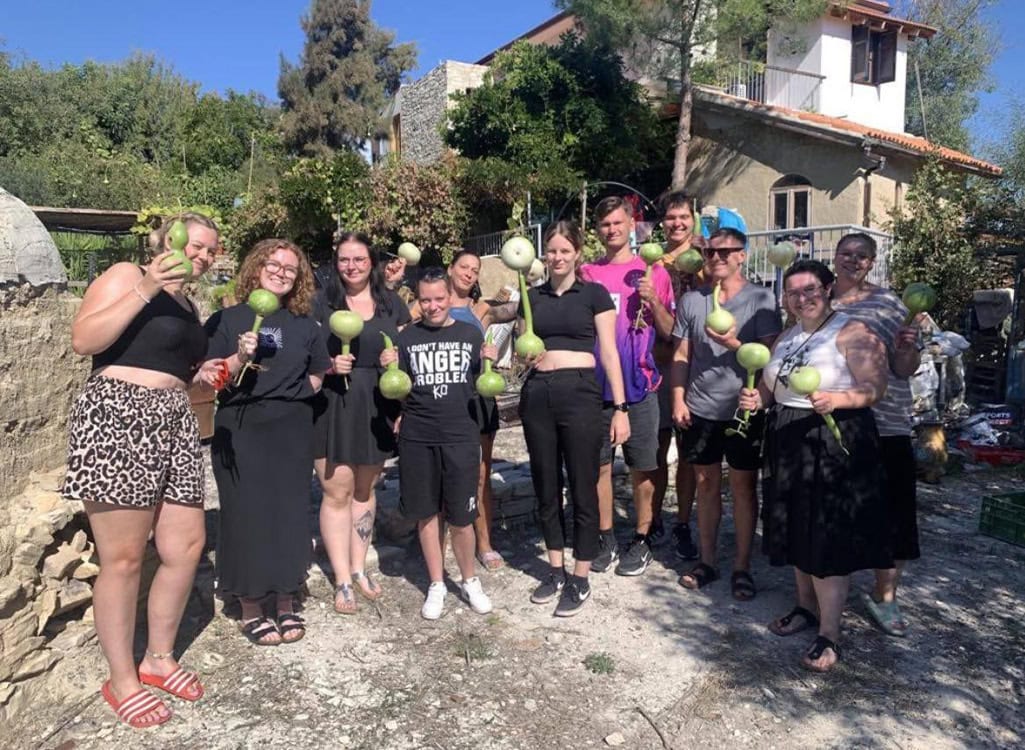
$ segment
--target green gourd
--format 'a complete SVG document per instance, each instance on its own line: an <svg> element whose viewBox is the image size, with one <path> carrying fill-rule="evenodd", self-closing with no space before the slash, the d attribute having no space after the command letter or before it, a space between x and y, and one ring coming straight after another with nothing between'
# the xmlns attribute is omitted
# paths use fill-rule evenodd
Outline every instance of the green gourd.
<svg viewBox="0 0 1025 750"><path fill-rule="evenodd" d="M399 368L397 361L389 364L379 379L378 388L384 397L393 400L402 400L409 394L412 388L412 382L408 374ZM393 349L393 343L388 335L382 332L382 336L384 340L384 349Z"/></svg>
<svg viewBox="0 0 1025 750"><path fill-rule="evenodd" d="M664 255L663 247L656 243L646 243L641 245L638 251L638 255L645 263L647 267L644 278L646 282L650 283L653 265L661 260ZM637 314L633 328L638 329L645 327L643 319L644 305L642 301L639 305Z"/></svg>
<svg viewBox="0 0 1025 750"><path fill-rule="evenodd" d="M329 317L329 327L333 334L342 341L341 354L346 355L350 354L351 341L359 336L363 329L364 322L357 312L349 310L337 310ZM343 382L348 385L348 377L343 375Z"/></svg>
<svg viewBox="0 0 1025 750"><path fill-rule="evenodd" d="M746 389L754 389L756 373L767 365L771 358L771 353L768 347L759 343L747 343L740 346L736 354L738 362L747 372ZM727 434L739 434L746 437L746 431L750 421L750 410L745 410L737 428L727 428Z"/></svg>
<svg viewBox="0 0 1025 750"><path fill-rule="evenodd" d="M796 395L809 396L818 389L821 382L821 375L817 369L811 366L795 367L789 375L788 386ZM841 449L845 455L850 455L844 444L837 424L832 414L823 414L823 418L828 428L839 444Z"/></svg>
<svg viewBox="0 0 1025 750"><path fill-rule="evenodd" d="M523 359L532 359L541 355L544 351L544 342L533 331L533 323L532 314L524 272L520 269L518 276L520 291L524 314L524 332L517 337L514 349L517 355Z"/></svg>
<svg viewBox="0 0 1025 750"><path fill-rule="evenodd" d="M907 286L902 297L903 302L909 312L905 322L906 326L911 324L915 316L923 312L928 312L935 306L937 299L936 291L929 285L923 282L913 282Z"/></svg>
<svg viewBox="0 0 1025 750"><path fill-rule="evenodd" d="M401 258L405 260L408 265L417 266L421 258L421 252L415 244L408 242L402 242L397 249L397 255Z"/></svg>
<svg viewBox="0 0 1025 750"><path fill-rule="evenodd" d="M475 384L477 392L482 396L489 398L496 397L505 391L506 385L505 378L499 373L492 371L492 363L490 359L484 358L483 372L478 377ZM490 345L492 342L492 335L490 330L484 342Z"/></svg>
<svg viewBox="0 0 1025 750"><path fill-rule="evenodd" d="M712 299L713 309L706 317L705 323L708 328L721 335L725 334L735 325L735 318L730 312L721 307L719 300L719 296L721 291L721 283L715 283L712 293Z"/></svg>
<svg viewBox="0 0 1025 750"><path fill-rule="evenodd" d="M675 261L675 266L679 271L690 274L694 274L700 271L704 265L704 259L700 251L692 247L677 257Z"/></svg>
<svg viewBox="0 0 1025 750"><path fill-rule="evenodd" d="M254 323L251 329L251 333L258 333L259 329L263 322L265 317L272 314L280 308L280 302L277 296L265 289L255 289L248 295L247 304L255 315ZM241 383L245 374L252 365L251 361L247 362L240 371L235 382L236 387Z"/></svg>

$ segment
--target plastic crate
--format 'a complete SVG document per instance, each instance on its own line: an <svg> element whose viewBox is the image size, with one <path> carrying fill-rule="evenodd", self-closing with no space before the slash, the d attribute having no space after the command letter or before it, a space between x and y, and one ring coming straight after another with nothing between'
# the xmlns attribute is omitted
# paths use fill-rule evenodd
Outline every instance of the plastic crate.
<svg viewBox="0 0 1025 750"><path fill-rule="evenodd" d="M979 533L1021 546L1025 546L1025 493L1009 493L983 497L979 527Z"/></svg>
<svg viewBox="0 0 1025 750"><path fill-rule="evenodd" d="M976 446L963 441L958 441L957 446L967 454L971 461L985 463L995 466L1020 464L1025 462L1025 450L1014 449L997 446Z"/></svg>

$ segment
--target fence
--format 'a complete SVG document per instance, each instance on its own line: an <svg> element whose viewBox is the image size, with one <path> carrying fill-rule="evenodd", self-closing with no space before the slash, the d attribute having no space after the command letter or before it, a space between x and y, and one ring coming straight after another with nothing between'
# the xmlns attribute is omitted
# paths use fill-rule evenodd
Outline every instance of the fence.
<svg viewBox="0 0 1025 750"><path fill-rule="evenodd" d="M507 230L468 237L463 242L463 248L474 251L480 257L494 256L499 254L502 246L511 233ZM531 224L525 228L525 234L533 243L540 257L541 249L541 238L542 224Z"/></svg>
<svg viewBox="0 0 1025 750"><path fill-rule="evenodd" d="M744 60L728 64L716 72L714 84L730 95L756 102L798 110L818 111L820 85L825 76Z"/></svg>
<svg viewBox="0 0 1025 750"><path fill-rule="evenodd" d="M876 230L854 225L832 225L826 226L748 232L749 245L746 272L750 280L774 289L779 294L776 284L778 278L777 269L768 262L767 251L770 246L782 241L791 241L797 248L799 257L818 260L832 266L836 245L844 235L859 232L869 235L877 242L876 260L868 276L870 282L883 286L889 286L889 264L893 243L893 236Z"/></svg>

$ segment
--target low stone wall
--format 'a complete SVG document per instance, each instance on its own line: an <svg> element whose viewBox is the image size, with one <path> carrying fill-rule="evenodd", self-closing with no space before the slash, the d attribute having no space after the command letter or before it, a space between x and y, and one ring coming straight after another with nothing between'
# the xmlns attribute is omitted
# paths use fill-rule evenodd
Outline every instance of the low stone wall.
<svg viewBox="0 0 1025 750"><path fill-rule="evenodd" d="M46 691L45 681L31 679L51 669L59 660L95 637L92 619L92 582L99 571L98 560L80 503L69 503L59 496L58 488L64 472L60 469L31 476L23 492L6 503L9 516L18 520L13 530L16 546L0 578L0 721L8 721Z"/></svg>

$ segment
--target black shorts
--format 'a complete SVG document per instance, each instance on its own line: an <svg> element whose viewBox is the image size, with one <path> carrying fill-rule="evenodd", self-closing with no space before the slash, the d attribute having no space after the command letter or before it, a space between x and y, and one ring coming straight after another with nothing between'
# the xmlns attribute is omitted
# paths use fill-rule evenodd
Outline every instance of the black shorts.
<svg viewBox="0 0 1025 750"><path fill-rule="evenodd" d="M916 492L917 484L915 456L910 436L881 436L880 441L880 451L886 479L885 492L890 509L891 518L894 524L893 558L902 561L919 559L920 555Z"/></svg>
<svg viewBox="0 0 1025 750"><path fill-rule="evenodd" d="M630 438L622 445L625 463L630 469L638 471L654 471L658 465L659 404L657 394L651 391L642 401L629 405ZM609 435L611 421L615 411L611 404L605 404L603 408L603 441L600 456L600 465L607 465L613 461L614 451Z"/></svg>
<svg viewBox="0 0 1025 750"><path fill-rule="evenodd" d="M481 449L479 439L471 442L439 445L403 440L400 435L399 445L400 510L406 518L421 521L443 512L445 521L453 526L462 527L472 524L477 516L477 495Z"/></svg>
<svg viewBox="0 0 1025 750"><path fill-rule="evenodd" d="M735 435L727 435L726 430L736 425L734 420L724 421L708 420L695 415L691 416L691 425L677 434L682 457L690 464L698 466L721 464L724 457L731 468L746 471L757 471L761 464L761 452L764 429L764 412L758 412L751 415L746 438Z"/></svg>

